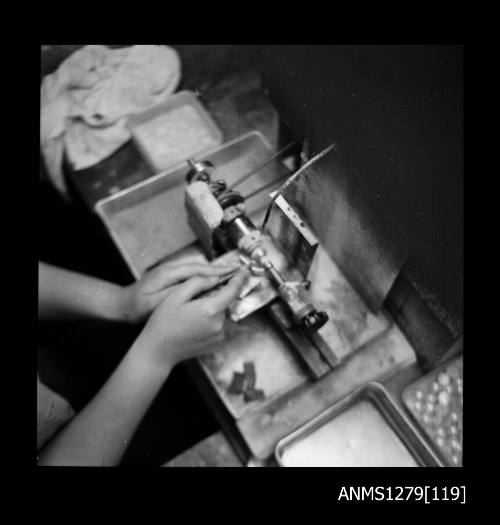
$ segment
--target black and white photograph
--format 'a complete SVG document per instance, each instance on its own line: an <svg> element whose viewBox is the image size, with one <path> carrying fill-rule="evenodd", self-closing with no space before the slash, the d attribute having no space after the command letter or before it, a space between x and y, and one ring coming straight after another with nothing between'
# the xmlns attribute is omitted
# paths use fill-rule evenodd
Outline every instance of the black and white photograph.
<svg viewBox="0 0 500 525"><path fill-rule="evenodd" d="M37 380L37 467L144 467L379 468L440 467L461 469L468 464L463 454L463 299L464 44L321 45L187 44L74 45L41 43L40 90L40 172L37 197L38 275ZM451 483L400 487L404 500L466 502L466 487ZM387 500L387 489L344 488L334 498Z"/></svg>

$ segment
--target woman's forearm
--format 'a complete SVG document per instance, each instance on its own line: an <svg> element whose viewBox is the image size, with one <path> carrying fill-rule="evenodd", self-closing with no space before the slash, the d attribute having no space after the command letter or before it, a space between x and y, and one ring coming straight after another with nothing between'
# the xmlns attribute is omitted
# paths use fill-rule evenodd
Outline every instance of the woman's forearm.
<svg viewBox="0 0 500 525"><path fill-rule="evenodd" d="M39 289L38 314L40 319L84 317L121 321L126 319L126 313L123 309L123 288L118 285L85 275L54 267L43 263L39 263Z"/></svg>
<svg viewBox="0 0 500 525"><path fill-rule="evenodd" d="M158 366L143 357L148 354L146 346L152 344L140 336L110 378L94 398L42 451L38 460L39 465L115 466L119 463L138 425L168 376L173 365Z"/></svg>

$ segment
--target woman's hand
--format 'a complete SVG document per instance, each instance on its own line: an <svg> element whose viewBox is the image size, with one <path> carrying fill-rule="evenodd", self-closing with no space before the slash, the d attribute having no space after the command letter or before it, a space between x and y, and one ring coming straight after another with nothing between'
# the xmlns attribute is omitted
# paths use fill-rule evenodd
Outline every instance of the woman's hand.
<svg viewBox="0 0 500 525"><path fill-rule="evenodd" d="M218 279L236 269L232 266L216 266L206 263L199 263L177 264L166 263L145 274L139 281L120 290L118 301L122 319L132 322L139 322L148 317L151 313L169 293L171 287L195 276Z"/></svg>
<svg viewBox="0 0 500 525"><path fill-rule="evenodd" d="M134 346L153 366L170 368L182 360L214 351L224 338L225 310L239 295L250 273L246 268L240 270L227 284L218 290L203 297L196 297L218 284L219 276L196 276L179 285L169 288L163 301L151 316Z"/></svg>

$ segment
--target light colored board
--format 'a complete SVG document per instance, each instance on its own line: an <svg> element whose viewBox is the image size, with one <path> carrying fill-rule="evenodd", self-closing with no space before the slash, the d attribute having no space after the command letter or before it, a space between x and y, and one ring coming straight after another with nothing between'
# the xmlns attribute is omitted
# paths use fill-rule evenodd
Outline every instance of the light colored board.
<svg viewBox="0 0 500 525"><path fill-rule="evenodd" d="M235 419L240 419L247 414L257 411L269 401L285 394L306 380L306 374L290 351L289 346L265 317L257 312L239 323L227 322L226 331L226 340L218 352L200 359L202 367L217 391L219 396ZM253 362L256 373L256 388L263 390L267 399L262 401L245 402L243 396L227 393L235 372L243 372L244 362Z"/></svg>
<svg viewBox="0 0 500 525"><path fill-rule="evenodd" d="M318 331L336 356L341 360L388 329L391 323L382 310L375 315L369 309L345 278L337 266L331 259L320 244L317 250L308 275L311 285L309 292L312 304L319 310L325 310L329 317L329 321Z"/></svg>
<svg viewBox="0 0 500 525"><path fill-rule="evenodd" d="M274 327L260 312L236 324L228 321L226 339L217 353L200 359L201 366L222 401L232 416L237 420L265 409L274 399L285 395L299 387L308 380L308 372L303 369L287 343ZM326 310L331 319L321 330L321 334L337 355L344 358L353 353L368 342L378 337L389 329L391 325L387 315L381 310L377 316L370 312L345 279L340 271L323 249L319 247L312 264L309 275L311 282L311 299L317 308ZM262 401L245 403L242 395L232 395L227 392L234 373L243 371L243 364L249 360L255 365L257 381L256 387L264 391L266 398ZM206 260L202 253L193 246L170 259L177 262L186 262ZM281 270L287 266L284 260L276 255L272 260Z"/></svg>
<svg viewBox="0 0 500 525"><path fill-rule="evenodd" d="M369 381L382 381L416 362L415 353L397 326L393 325L390 329L350 356L343 364L315 383L308 381L292 394L277 400L261 411L253 413L237 422L237 426L253 455L260 460L266 460L273 454L277 442L288 435L332 405Z"/></svg>

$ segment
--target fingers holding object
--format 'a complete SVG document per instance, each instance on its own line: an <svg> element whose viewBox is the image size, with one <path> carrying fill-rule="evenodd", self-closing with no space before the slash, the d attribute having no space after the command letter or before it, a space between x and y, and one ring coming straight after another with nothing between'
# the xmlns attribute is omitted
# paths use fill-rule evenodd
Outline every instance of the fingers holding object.
<svg viewBox="0 0 500 525"><path fill-rule="evenodd" d="M176 286L173 292L178 300L182 303L188 302L200 294L209 290L216 286L220 280L220 276L201 276L197 275Z"/></svg>
<svg viewBox="0 0 500 525"><path fill-rule="evenodd" d="M199 301L203 301L204 305L207 309L215 314L223 312L236 299L237 299L250 274L249 270L246 268L242 268L232 277L228 283L209 297L199 299Z"/></svg>
<svg viewBox="0 0 500 525"><path fill-rule="evenodd" d="M203 276L207 277L216 276L224 276L235 270L235 266L227 265L215 265L207 263L202 263L195 262L176 265L166 263L155 269L154 282L154 288L158 291L163 288L177 284L190 278L196 276Z"/></svg>

